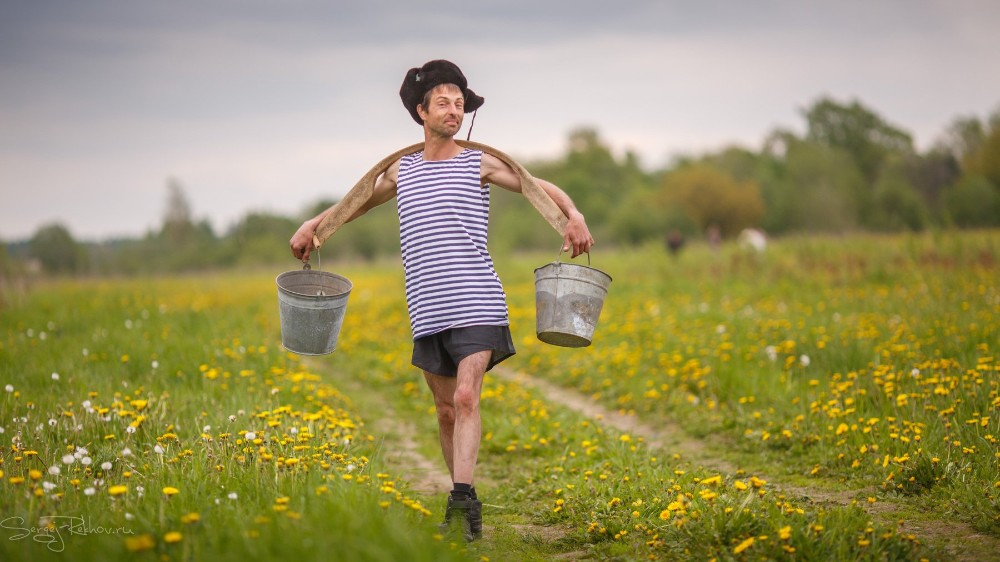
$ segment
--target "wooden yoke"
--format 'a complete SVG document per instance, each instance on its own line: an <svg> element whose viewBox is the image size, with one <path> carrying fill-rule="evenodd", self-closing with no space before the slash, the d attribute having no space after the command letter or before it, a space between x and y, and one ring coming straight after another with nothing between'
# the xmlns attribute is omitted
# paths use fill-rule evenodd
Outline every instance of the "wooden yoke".
<svg viewBox="0 0 1000 562"><path fill-rule="evenodd" d="M376 180L397 160L403 156L417 152L424 148L424 143L418 143L399 150L384 158L368 171L318 225L313 237L313 244L317 249L369 200L373 194ZM503 152L489 146L475 142L455 140L459 146L481 151L497 158L509 165L518 176L521 182L522 193L542 216L560 235L564 235L568 219L547 193L538 185L537 180L528 173L524 167Z"/></svg>

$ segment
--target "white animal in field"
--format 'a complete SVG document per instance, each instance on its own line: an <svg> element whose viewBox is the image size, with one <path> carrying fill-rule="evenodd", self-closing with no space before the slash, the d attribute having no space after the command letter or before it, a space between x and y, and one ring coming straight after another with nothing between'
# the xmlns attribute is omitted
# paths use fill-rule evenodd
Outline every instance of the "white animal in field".
<svg viewBox="0 0 1000 562"><path fill-rule="evenodd" d="M767 245L767 239L765 233L759 229L747 228L742 231L739 235L737 241L741 248L745 248L752 249L758 252L765 252Z"/></svg>

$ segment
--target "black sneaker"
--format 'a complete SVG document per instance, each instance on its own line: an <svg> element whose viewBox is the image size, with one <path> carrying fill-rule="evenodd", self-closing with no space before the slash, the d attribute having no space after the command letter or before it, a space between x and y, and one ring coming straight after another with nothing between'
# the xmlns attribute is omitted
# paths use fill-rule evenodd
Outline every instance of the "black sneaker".
<svg viewBox="0 0 1000 562"><path fill-rule="evenodd" d="M481 502L468 497L457 498L453 495L449 495L446 508L444 522L438 527L442 533L447 532L453 523L460 523L462 527L462 532L465 539L470 542L480 537L482 531Z"/></svg>

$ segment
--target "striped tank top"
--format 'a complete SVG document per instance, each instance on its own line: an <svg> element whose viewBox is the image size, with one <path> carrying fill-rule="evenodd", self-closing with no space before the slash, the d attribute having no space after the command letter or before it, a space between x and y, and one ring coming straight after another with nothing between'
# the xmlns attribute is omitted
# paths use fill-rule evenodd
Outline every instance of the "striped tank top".
<svg viewBox="0 0 1000 562"><path fill-rule="evenodd" d="M407 304L414 339L434 334L450 328L478 325L509 325L508 313L504 291L487 248L490 187L482 185L480 171L482 152L465 149L457 157L441 161L423 161L423 151L402 157L397 178L397 205Z"/></svg>

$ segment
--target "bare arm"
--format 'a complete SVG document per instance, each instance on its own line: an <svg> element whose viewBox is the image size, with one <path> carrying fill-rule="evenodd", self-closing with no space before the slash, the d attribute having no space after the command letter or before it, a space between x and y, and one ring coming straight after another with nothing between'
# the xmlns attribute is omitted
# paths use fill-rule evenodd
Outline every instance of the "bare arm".
<svg viewBox="0 0 1000 562"><path fill-rule="evenodd" d="M595 242L586 224L583 214L579 212L571 198L559 187L545 180L535 178L540 187L548 194L568 219L565 231L563 249L565 251L572 249L572 257L588 252ZM492 155L484 153L482 158L481 175L484 182L488 182L517 193L522 193L521 181L517 174L505 163Z"/></svg>
<svg viewBox="0 0 1000 562"><path fill-rule="evenodd" d="M396 186L399 166L399 162L397 159L376 182L371 197L345 222L350 222L363 215L372 209L392 199L396 194ZM314 250L313 238L318 225L336 208L336 204L314 217L304 222L295 233L289 242L293 256L303 261L307 261L312 250Z"/></svg>

